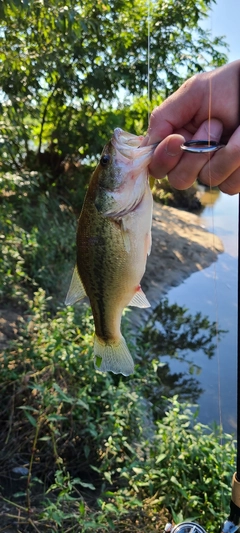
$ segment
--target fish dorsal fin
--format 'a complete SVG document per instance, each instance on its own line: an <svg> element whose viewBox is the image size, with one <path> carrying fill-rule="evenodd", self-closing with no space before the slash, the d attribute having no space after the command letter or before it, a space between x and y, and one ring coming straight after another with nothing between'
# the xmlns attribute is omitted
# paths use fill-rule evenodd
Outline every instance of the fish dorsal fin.
<svg viewBox="0 0 240 533"><path fill-rule="evenodd" d="M69 289L66 297L65 304L66 306L72 305L86 296L86 292L83 286L82 282L78 273L77 266L75 266L72 277Z"/></svg>
<svg viewBox="0 0 240 533"><path fill-rule="evenodd" d="M140 286L139 288L135 294L128 305L131 306L133 306L141 308L147 308L151 307L151 305L147 299L146 295L144 293L141 288Z"/></svg>

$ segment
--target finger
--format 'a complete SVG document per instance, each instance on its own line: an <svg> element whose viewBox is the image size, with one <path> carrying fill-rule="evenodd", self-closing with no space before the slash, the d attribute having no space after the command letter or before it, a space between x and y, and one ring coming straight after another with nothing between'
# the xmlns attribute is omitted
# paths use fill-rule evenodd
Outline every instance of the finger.
<svg viewBox="0 0 240 533"><path fill-rule="evenodd" d="M206 166L213 154L207 153L206 154L202 153L198 154L185 152L178 164L169 172L168 177L170 182L173 187L178 189L183 190L191 186L198 176L202 168ZM223 127L221 122L216 119L211 119L203 122L197 132L192 138L192 140L203 140L207 139L217 141L219 141L221 137Z"/></svg>
<svg viewBox="0 0 240 533"><path fill-rule="evenodd" d="M201 74L188 80L173 94L158 107L154 109L150 117L148 132L144 141L145 145L153 144L160 141L171 134L177 129L183 126L193 118L201 105L203 94L202 85L200 81Z"/></svg>
<svg viewBox="0 0 240 533"><path fill-rule="evenodd" d="M180 147L185 142L185 138L181 135L174 134L169 136L165 139L157 146L155 150L149 167L149 171L152 176L157 179L162 179L168 174L171 169L175 167L181 158L183 153Z"/></svg>
<svg viewBox="0 0 240 533"><path fill-rule="evenodd" d="M205 165L202 169L199 175L200 180L204 184L211 185L212 187L217 186L221 184L237 171L240 166L240 127L238 127L230 138L228 144L223 148L217 152L215 154L211 161L211 165Z"/></svg>
<svg viewBox="0 0 240 533"><path fill-rule="evenodd" d="M223 183L219 185L219 189L223 192L229 195L234 195L240 193L240 168L239 168L228 177Z"/></svg>

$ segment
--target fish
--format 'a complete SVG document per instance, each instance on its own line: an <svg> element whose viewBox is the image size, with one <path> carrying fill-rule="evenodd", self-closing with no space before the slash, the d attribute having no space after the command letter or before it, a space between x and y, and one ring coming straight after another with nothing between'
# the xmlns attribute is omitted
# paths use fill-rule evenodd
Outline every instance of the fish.
<svg viewBox="0 0 240 533"><path fill-rule="evenodd" d="M77 259L65 303L71 305L87 296L91 306L95 325L94 348L94 367L101 372L111 372L128 376L134 372L134 363L126 342L121 332L121 320L123 311L128 305L146 309L150 304L141 288L140 283L146 268L146 261L151 249L151 232L153 201L148 176L148 167L156 145L141 147L141 143L144 137L135 135L116 127L111 139L104 148L98 164L91 177L78 223L77 234Z"/></svg>

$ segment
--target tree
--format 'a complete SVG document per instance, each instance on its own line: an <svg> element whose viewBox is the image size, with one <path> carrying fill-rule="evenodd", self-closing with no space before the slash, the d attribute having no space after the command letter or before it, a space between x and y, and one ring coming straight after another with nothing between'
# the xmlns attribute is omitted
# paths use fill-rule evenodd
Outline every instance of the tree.
<svg viewBox="0 0 240 533"><path fill-rule="evenodd" d="M150 33L150 77L151 93L164 95L177 88L185 77L214 65L221 65L227 58L218 48L224 44L221 38L211 39L210 35L202 30L200 25L201 19L207 15L212 0L149 0L149 10L145 0L86 0L82 2L78 0L0 0L0 74L2 85L0 112L1 136L0 154L2 162L2 169L40 168L47 165L56 176L61 172L61 163L67 155L83 158L96 156L116 125L125 126L127 115L130 126L129 98L146 95L148 80L148 33ZM135 105L132 120L139 119L145 130L147 125L147 105L137 110Z"/></svg>

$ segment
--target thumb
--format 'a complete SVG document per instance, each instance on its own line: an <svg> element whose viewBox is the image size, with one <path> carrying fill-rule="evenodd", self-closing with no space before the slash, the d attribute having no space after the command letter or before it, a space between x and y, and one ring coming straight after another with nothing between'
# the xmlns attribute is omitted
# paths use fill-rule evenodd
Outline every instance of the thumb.
<svg viewBox="0 0 240 533"><path fill-rule="evenodd" d="M149 167L149 171L152 176L157 179L161 179L165 177L177 164L181 158L183 154L181 149L181 145L185 142L185 138L182 136L177 134L173 134L165 138L156 148L153 154L151 162Z"/></svg>

